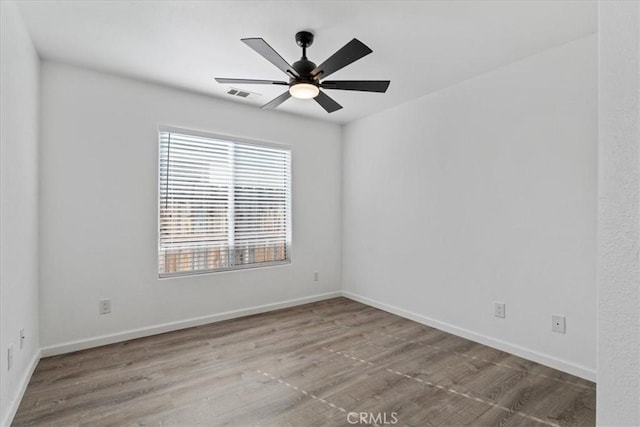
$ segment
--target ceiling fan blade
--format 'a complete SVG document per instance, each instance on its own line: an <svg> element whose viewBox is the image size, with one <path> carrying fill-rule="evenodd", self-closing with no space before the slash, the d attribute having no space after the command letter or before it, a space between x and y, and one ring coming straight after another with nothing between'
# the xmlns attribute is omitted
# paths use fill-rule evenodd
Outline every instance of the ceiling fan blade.
<svg viewBox="0 0 640 427"><path fill-rule="evenodd" d="M328 113L331 113L338 110L343 107L333 99L324 93L325 92L320 91L318 95L314 98L316 102L322 106Z"/></svg>
<svg viewBox="0 0 640 427"><path fill-rule="evenodd" d="M372 50L361 42L354 38L330 57L312 71L312 75L322 79L365 56L372 52Z"/></svg>
<svg viewBox="0 0 640 427"><path fill-rule="evenodd" d="M285 101L291 97L291 96L288 90L287 91L283 93L266 104L261 107L263 109L273 109L277 107Z"/></svg>
<svg viewBox="0 0 640 427"><path fill-rule="evenodd" d="M299 75L288 62L281 57L266 41L261 38L246 38L241 40L250 47L285 73L291 76L299 77Z"/></svg>
<svg viewBox="0 0 640 427"><path fill-rule="evenodd" d="M227 84L261 84L284 85L288 85L288 83L283 81L262 80L250 79L246 79L224 78L214 78L218 83Z"/></svg>
<svg viewBox="0 0 640 427"><path fill-rule="evenodd" d="M357 81L325 81L321 83L321 88L326 89L350 90L357 91L376 92L385 93L391 81L376 81L368 80L370 81L359 80Z"/></svg>

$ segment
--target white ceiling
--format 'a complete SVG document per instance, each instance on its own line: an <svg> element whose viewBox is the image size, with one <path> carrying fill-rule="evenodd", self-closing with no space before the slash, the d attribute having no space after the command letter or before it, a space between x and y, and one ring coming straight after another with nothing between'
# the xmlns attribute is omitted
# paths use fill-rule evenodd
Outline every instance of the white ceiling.
<svg viewBox="0 0 640 427"><path fill-rule="evenodd" d="M316 35L314 43L308 51L308 58L319 64L354 37L369 45L373 53L332 75L330 79L390 79L391 84L386 94L339 91L326 91L345 108L329 115L313 101L289 99L278 109L339 123L344 123L391 107L552 47L597 32L597 4L591 1L308 1L47 1L20 1L19 6L38 52L43 58L61 61L174 86L225 99L260 106L283 92L283 86L236 86L262 95L244 99L227 95L228 86L216 83L213 77L228 77L285 80L287 76L239 40L248 37L262 37L290 63L298 60L302 52L293 39L296 31L309 30Z"/></svg>

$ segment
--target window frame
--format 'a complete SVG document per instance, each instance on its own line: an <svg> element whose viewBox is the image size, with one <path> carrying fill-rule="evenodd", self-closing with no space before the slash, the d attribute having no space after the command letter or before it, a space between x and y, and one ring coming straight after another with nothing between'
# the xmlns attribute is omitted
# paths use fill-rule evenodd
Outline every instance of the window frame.
<svg viewBox="0 0 640 427"><path fill-rule="evenodd" d="M282 143L251 139L206 131L190 129L166 125L158 125L156 136L156 143L157 155L156 159L157 175L157 197L156 230L157 234L156 255L158 279L162 280L176 278L229 272L260 268L265 268L288 265L292 264L293 252L293 213L292 209L293 187L293 150L291 145ZM160 267L161 205L161 190L162 185L161 174L161 165L160 134L164 132L174 133L203 138L222 140L233 144L237 143L289 151L289 187L286 201L287 205L286 242L286 260L271 261L247 264L241 264L211 269L187 271L168 273L160 273Z"/></svg>

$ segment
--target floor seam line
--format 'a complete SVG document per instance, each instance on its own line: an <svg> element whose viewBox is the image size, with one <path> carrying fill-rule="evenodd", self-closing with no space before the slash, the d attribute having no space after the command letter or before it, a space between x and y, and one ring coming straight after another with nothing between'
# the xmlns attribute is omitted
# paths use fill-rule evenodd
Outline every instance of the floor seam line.
<svg viewBox="0 0 640 427"><path fill-rule="evenodd" d="M417 381L431 387L446 391L453 394L462 396L469 399L474 400L507 412L507 413L524 417L543 424L555 427L560 427L559 424L554 423L517 411L515 411L502 405L487 401L478 397L475 397L448 387L406 374L400 372L389 368L384 368L388 372L396 374L403 377ZM351 355L341 351L331 350L325 347L324 349L347 358L358 360ZM366 361L364 363L372 363Z"/></svg>
<svg viewBox="0 0 640 427"><path fill-rule="evenodd" d="M345 413L349 412L347 410L340 406L305 390L299 387L295 386L264 371L258 369L256 372L271 379L276 381L280 384L284 385L314 399L335 409L337 409L341 412Z"/></svg>
<svg viewBox="0 0 640 427"><path fill-rule="evenodd" d="M464 353L452 350L447 350L435 345L424 343L419 341L411 340L401 337L383 332L372 330L372 333L381 335L411 343L435 349L442 352L459 355L459 356L491 364L498 367L502 367L508 369L518 372L543 378L563 383L576 388L590 390L595 390L592 387L573 383L560 379L528 371L515 367L492 361L474 356L468 355Z"/></svg>

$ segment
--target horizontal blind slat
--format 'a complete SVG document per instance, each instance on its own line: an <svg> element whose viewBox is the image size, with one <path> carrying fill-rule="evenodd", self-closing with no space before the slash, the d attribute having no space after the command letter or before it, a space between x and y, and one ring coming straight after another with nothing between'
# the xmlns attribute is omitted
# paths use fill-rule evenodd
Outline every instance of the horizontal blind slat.
<svg viewBox="0 0 640 427"><path fill-rule="evenodd" d="M290 220L290 150L274 147L235 142L173 132L160 132L159 199L159 272L161 276L219 269L226 269L237 266L289 260Z"/></svg>

